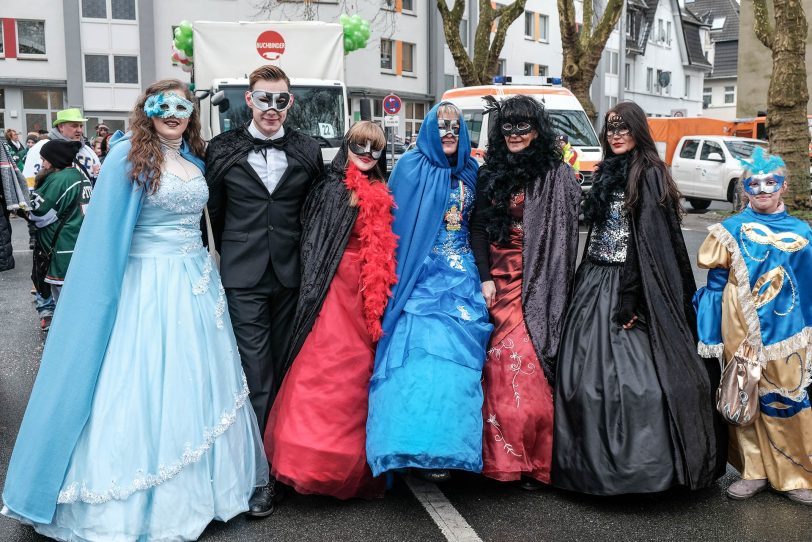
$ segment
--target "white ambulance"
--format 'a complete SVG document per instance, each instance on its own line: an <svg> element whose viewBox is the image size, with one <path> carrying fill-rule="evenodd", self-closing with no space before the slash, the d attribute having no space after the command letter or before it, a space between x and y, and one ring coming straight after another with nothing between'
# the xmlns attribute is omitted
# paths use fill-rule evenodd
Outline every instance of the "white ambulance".
<svg viewBox="0 0 812 542"><path fill-rule="evenodd" d="M527 95L542 102L550 116L556 132L566 136L576 153L579 163L579 179L583 190L588 190L592 183L593 170L602 157L602 152L598 137L583 108L577 98L554 78L526 77L521 79L517 77L495 78L496 84L452 89L445 92L441 100L453 103L459 107L469 130L473 156L482 162L488 143L488 116L483 114L486 103L482 96L493 96L500 101L515 95Z"/></svg>

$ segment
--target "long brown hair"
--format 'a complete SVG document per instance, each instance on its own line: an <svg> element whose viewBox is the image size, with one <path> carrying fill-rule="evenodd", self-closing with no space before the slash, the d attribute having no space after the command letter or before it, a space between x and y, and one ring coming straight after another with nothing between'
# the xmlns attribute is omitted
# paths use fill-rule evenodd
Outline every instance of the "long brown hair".
<svg viewBox="0 0 812 542"><path fill-rule="evenodd" d="M132 167L130 175L133 182L140 186L147 186L150 191L154 193L160 187L160 174L164 159L160 143L151 118L146 115L144 108L147 98L152 95L170 91L179 92L185 98L195 104L193 112L183 136L189 144L193 153L199 157L203 157L205 150L205 144L201 136L201 127L199 113L199 105L186 84L176 79L165 79L157 82L148 87L136 102L130 117L131 147L127 157Z"/></svg>
<svg viewBox="0 0 812 542"><path fill-rule="evenodd" d="M630 160L625 205L630 212L634 210L639 200L641 180L645 175L647 169L652 168L658 170L663 181L662 194L659 203L665 207L671 207L679 219L684 213L680 200L681 195L665 164L658 154L655 143L651 134L645 113L640 106L633 102L619 102L606 113L601 133L601 142L604 158L615 156L607 138L607 128L608 120L611 115L619 115L629 127L632 136L636 143L629 155Z"/></svg>

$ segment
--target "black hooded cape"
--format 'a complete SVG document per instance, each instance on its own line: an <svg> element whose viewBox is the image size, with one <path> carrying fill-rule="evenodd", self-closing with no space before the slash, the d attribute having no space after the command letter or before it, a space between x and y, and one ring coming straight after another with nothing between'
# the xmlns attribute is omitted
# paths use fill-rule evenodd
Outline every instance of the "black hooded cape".
<svg viewBox="0 0 812 542"><path fill-rule="evenodd" d="M347 160L347 144L346 139L320 182L311 189L302 211L301 262L301 281L299 297L292 327L290 348L285 358L287 371L301 349L319 314L343 255L360 209L349 206L350 194L344 182ZM386 156L384 151L378 161L380 170L386 172Z"/></svg>
<svg viewBox="0 0 812 542"><path fill-rule="evenodd" d="M524 241L523 246L522 305L525 324L548 381L552 384L557 353L575 272L579 239L578 220L581 190L571 166L561 163L556 168L548 172L544 178L526 185L523 218ZM486 196L487 184L499 180L490 178L489 168L486 164L481 168L474 222L472 226L472 244L482 281L490 280L490 258L488 234L482 220L491 204Z"/></svg>
<svg viewBox="0 0 812 542"><path fill-rule="evenodd" d="M679 218L672 209L659 203L663 193L664 181L660 170L650 167L641 179L639 200L630 222L629 246L635 253L640 275L626 279L629 274L623 276L622 283L631 280L639 281L640 302L648 320L648 333L656 371L665 399L670 425L678 482L694 489L706 487L724 473L726 461L726 430L714 410L713 396L720 374L718 360L704 360L697 355L696 316L691 302L696 289L691 264L682 234ZM623 291L635 289L622 286Z"/></svg>

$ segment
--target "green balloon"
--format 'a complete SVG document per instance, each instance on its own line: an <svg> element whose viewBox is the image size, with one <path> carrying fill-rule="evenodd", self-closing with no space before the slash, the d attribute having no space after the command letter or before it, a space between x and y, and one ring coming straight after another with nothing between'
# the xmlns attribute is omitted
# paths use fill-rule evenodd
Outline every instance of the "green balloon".
<svg viewBox="0 0 812 542"><path fill-rule="evenodd" d="M180 27L176 27L174 30L173 34L176 39L182 36L182 31Z"/></svg>
<svg viewBox="0 0 812 542"><path fill-rule="evenodd" d="M351 20L352 20L354 24L356 24L360 23L361 19L361 17L357 14L355 14L351 16Z"/></svg>
<svg viewBox="0 0 812 542"><path fill-rule="evenodd" d="M186 20L182 20L179 24L179 28L183 29L184 31L188 30L190 33L192 30L192 23Z"/></svg>
<svg viewBox="0 0 812 542"><path fill-rule="evenodd" d="M353 48L354 44L352 40L349 36L345 35L344 38L344 46L345 52L350 52L355 49Z"/></svg>
<svg viewBox="0 0 812 542"><path fill-rule="evenodd" d="M369 28L366 28L362 27L359 32L363 37L366 42L370 36L370 32Z"/></svg>
<svg viewBox="0 0 812 542"><path fill-rule="evenodd" d="M349 22L350 18L347 14L344 13L340 15L339 20L342 26L347 26L345 25Z"/></svg>

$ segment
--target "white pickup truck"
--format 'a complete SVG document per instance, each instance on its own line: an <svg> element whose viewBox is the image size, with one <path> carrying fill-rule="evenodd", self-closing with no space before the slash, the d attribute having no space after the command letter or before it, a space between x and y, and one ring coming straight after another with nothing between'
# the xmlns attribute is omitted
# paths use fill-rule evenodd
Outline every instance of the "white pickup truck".
<svg viewBox="0 0 812 542"><path fill-rule="evenodd" d="M684 136L677 145L671 162L671 173L681 193L694 209L707 209L712 201L727 201L732 203L735 209L739 208L741 193L738 187L743 171L739 158L748 159L757 145L769 150L767 141L727 136Z"/></svg>

